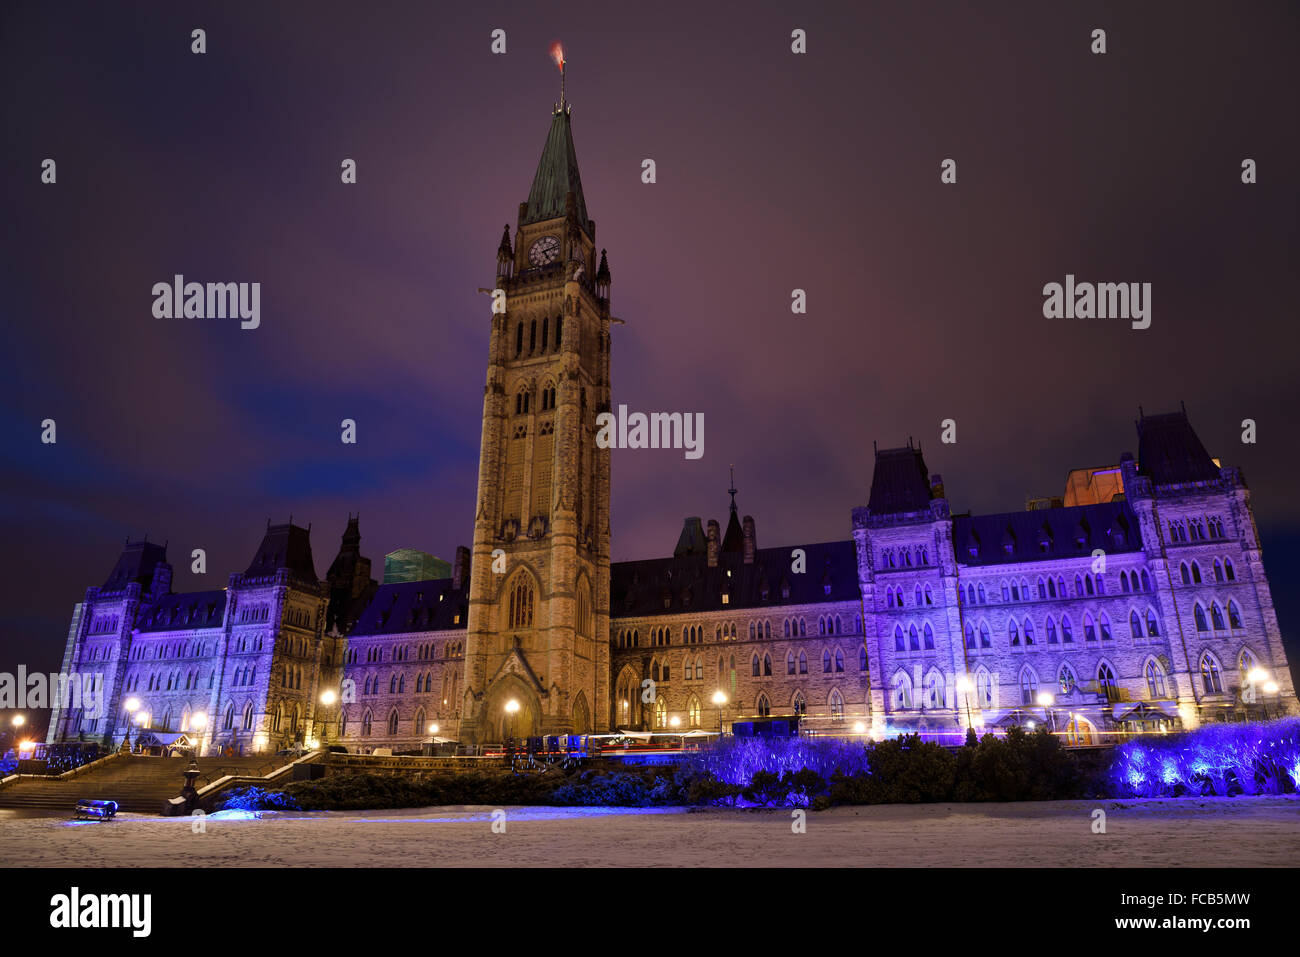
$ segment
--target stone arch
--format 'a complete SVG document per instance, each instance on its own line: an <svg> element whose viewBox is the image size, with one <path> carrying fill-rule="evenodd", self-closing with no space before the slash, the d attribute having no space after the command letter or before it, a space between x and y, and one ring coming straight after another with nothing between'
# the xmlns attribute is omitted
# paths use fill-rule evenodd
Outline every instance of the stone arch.
<svg viewBox="0 0 1300 957"><path fill-rule="evenodd" d="M512 631L532 631L541 624L537 619L540 610L543 592L540 578L532 567L526 562L518 562L509 574L502 576L504 580L497 597L498 630L502 634ZM531 612L525 616L525 624L514 624L515 609L512 604L512 599L521 597L517 589L525 585L531 595Z"/></svg>
<svg viewBox="0 0 1300 957"><path fill-rule="evenodd" d="M595 639L594 608L592 600L593 592L590 581L586 573L582 572L578 577L575 592L575 615L574 624L577 637L587 640Z"/></svg>
<svg viewBox="0 0 1300 957"><path fill-rule="evenodd" d="M508 674L501 677L485 694L483 710L483 724L486 741L504 742L511 736L519 743L523 739L540 733L542 714L540 701L533 687L516 674ZM518 703L518 710L512 714L505 709L510 700Z"/></svg>
<svg viewBox="0 0 1300 957"><path fill-rule="evenodd" d="M641 688L641 676L632 665L626 664L621 670L614 684L615 692L611 705L612 713L611 724L612 728L640 728L642 721Z"/></svg>
<svg viewBox="0 0 1300 957"><path fill-rule="evenodd" d="M591 730L591 715L589 706L584 692L580 691L575 698L572 709L572 731L576 734L588 734Z"/></svg>

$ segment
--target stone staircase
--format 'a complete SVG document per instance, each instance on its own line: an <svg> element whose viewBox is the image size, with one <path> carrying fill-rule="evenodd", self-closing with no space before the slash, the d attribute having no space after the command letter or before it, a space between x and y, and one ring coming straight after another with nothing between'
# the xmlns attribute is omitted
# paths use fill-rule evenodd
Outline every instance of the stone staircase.
<svg viewBox="0 0 1300 957"><path fill-rule="evenodd" d="M63 810L71 814L78 799L116 800L120 811L160 815L167 800L178 795L184 784L184 771L190 765L186 758L127 755L113 755L94 764L59 776L24 775L0 788L0 808L25 808ZM289 760L264 757L220 758L198 758L201 773L195 783L200 788L224 775L261 776Z"/></svg>

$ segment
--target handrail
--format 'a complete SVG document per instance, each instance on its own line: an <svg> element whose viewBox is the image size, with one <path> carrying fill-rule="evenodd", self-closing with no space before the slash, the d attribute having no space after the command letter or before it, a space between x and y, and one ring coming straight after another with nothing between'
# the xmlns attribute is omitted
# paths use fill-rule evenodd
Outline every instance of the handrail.
<svg viewBox="0 0 1300 957"><path fill-rule="evenodd" d="M38 779L53 782L68 780L123 756L121 752L113 752L100 758L56 775L44 774L24 774L16 773L0 779L0 789L16 783L21 779Z"/></svg>

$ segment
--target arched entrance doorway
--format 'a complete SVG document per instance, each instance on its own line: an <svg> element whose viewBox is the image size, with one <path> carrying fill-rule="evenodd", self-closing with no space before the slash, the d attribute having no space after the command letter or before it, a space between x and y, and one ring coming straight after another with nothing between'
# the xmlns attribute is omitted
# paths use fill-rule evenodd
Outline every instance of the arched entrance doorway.
<svg viewBox="0 0 1300 957"><path fill-rule="evenodd" d="M575 700L572 711L572 729L575 734L588 734L591 730L590 710L584 693L579 692Z"/></svg>
<svg viewBox="0 0 1300 957"><path fill-rule="evenodd" d="M541 715L539 703L534 690L514 675L503 678L487 694L483 722L485 741L503 743L512 736L516 741L539 734ZM512 703L518 707L513 710L509 707Z"/></svg>
<svg viewBox="0 0 1300 957"><path fill-rule="evenodd" d="M613 712L611 722L611 728L636 729L642 728L641 682L636 672L629 666L625 666L620 673L616 686L615 696L611 704Z"/></svg>

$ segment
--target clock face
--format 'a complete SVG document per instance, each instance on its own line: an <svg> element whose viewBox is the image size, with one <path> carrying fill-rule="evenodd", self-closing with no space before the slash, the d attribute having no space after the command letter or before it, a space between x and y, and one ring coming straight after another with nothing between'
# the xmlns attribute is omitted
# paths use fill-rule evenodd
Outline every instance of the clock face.
<svg viewBox="0 0 1300 957"><path fill-rule="evenodd" d="M556 261L559 255L560 245L558 238L554 236L544 236L535 241L529 249L529 260L533 266L543 266Z"/></svg>

